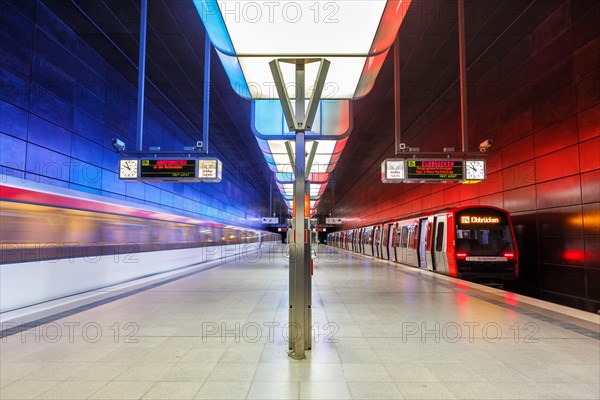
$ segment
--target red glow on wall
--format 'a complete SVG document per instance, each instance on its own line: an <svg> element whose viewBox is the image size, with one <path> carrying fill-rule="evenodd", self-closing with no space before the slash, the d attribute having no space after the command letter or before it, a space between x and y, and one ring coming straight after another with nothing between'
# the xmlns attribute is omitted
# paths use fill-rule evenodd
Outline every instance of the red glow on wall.
<svg viewBox="0 0 600 400"><path fill-rule="evenodd" d="M569 261L576 262L580 262L584 260L585 256L584 252L579 250L567 250L563 252L562 256L564 260Z"/></svg>

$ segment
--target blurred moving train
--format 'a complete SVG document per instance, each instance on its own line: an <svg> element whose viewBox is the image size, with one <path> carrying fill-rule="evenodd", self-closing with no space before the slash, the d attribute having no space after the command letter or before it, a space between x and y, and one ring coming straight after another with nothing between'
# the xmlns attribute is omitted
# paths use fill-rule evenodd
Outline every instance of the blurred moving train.
<svg viewBox="0 0 600 400"><path fill-rule="evenodd" d="M16 183L0 183L0 313L75 294L97 289L212 260L236 255L252 257L248 254L258 249L265 242L280 242L280 235L252 229L242 228L170 213L142 205L138 206L72 190L26 182L27 185Z"/></svg>
<svg viewBox="0 0 600 400"><path fill-rule="evenodd" d="M500 278L506 280L515 280L518 274L518 255L514 232L509 213L499 208L488 206L476 206L455 208L417 216L349 230L330 233L327 240L328 244L335 247L456 277L475 279Z"/></svg>

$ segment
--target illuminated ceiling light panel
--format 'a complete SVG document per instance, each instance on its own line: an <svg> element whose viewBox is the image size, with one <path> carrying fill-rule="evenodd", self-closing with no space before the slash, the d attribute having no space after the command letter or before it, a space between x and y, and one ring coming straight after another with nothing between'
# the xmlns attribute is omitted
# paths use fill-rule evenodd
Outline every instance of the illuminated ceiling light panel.
<svg viewBox="0 0 600 400"><path fill-rule="evenodd" d="M327 185L326 183L324 184L310 184L309 193L312 200L319 200L325 189ZM282 194L286 198L293 198L294 192L293 184L277 184L278 187Z"/></svg>
<svg viewBox="0 0 600 400"><path fill-rule="evenodd" d="M318 141L318 146L310 172L307 178L311 183L310 196L312 200L319 200L326 187L330 172L332 172L347 142L351 127L350 112L350 102L346 100L329 100L320 102L312 132L307 133L306 150L310 151L314 141ZM293 198L294 170L290 162L285 143L294 139L295 132L287 132L287 127L280 102L272 100L257 100L252 102L252 125L258 143L271 170L276 173L276 179L279 189L284 197ZM295 146L292 146L292 153L295 158Z"/></svg>
<svg viewBox="0 0 600 400"><path fill-rule="evenodd" d="M322 97L332 99L355 99L365 96L371 89L412 0L356 0L320 1L257 1L247 2L236 0L193 0L197 10L215 47L235 91L245 98L262 99L278 99L268 62L274 59L293 58L325 58L331 62ZM295 75L293 65L282 63L282 72L291 97L295 98ZM306 66L306 82L315 82L317 63ZM312 84L307 84L306 99L312 95Z"/></svg>
<svg viewBox="0 0 600 400"><path fill-rule="evenodd" d="M319 102L312 132L307 133L308 138L315 135L328 137L326 139L341 138L347 136L351 130L350 105L350 101L346 100L327 100ZM257 100L252 102L252 125L255 136L266 139L276 136L274 139L282 139L281 136L293 137L294 133L289 131L280 101L268 100ZM296 102L292 100L292 106Z"/></svg>

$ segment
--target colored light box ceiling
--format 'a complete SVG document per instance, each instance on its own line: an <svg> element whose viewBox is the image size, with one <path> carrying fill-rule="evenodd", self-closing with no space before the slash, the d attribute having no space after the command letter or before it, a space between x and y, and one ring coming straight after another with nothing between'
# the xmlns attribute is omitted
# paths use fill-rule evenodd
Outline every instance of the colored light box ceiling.
<svg viewBox="0 0 600 400"><path fill-rule="evenodd" d="M314 142L318 143L312 166L308 172L311 213L314 212L345 145L351 129L349 100L363 97L370 91L391 47L412 0L270 1L209 0L193 0L197 10L235 91L244 98L253 99L252 127L260 147L289 208L292 204L295 176L285 142L295 140L294 133L289 132L269 64L272 60L327 59L330 63L312 132L306 132L306 151L310 152ZM296 99L296 67L294 63L282 62L280 66L290 99ZM305 65L305 94L307 100L311 97L320 63L312 62Z"/></svg>
<svg viewBox="0 0 600 400"><path fill-rule="evenodd" d="M274 59L315 58L325 58L331 62L322 97L330 99L356 99L365 96L372 88L412 0L356 0L320 1L261 1L219 0L193 0L210 38L225 69L234 90L243 97L251 99L278 99L268 62ZM281 68L291 98L295 98L295 65L282 63ZM319 63L306 64L306 98L310 98L317 73Z"/></svg>
<svg viewBox="0 0 600 400"><path fill-rule="evenodd" d="M346 144L352 126L350 118L350 100L322 100L319 104L312 132L306 133L306 151L310 153L313 143L317 142L317 148L310 171L307 175L307 179L310 183L310 190L311 210L314 211L326 187L331 173L334 169ZM295 181L294 168L291 163L286 147L286 141L294 141L294 133L288 131L281 103L274 100L257 100L252 102L252 128L261 149L270 168L275 174L277 185L287 203L288 207L291 207L293 196L293 185ZM292 144L291 149L295 159L295 149Z"/></svg>

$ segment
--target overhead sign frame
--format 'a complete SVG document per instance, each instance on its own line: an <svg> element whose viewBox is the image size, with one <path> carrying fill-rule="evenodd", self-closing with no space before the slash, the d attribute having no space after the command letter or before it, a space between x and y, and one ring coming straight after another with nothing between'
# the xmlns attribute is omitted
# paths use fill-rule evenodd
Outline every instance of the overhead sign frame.
<svg viewBox="0 0 600 400"><path fill-rule="evenodd" d="M450 182L463 183L478 183L484 180L487 175L485 159L445 158L418 158L393 158L385 159L381 165L381 178L383 183L446 183Z"/></svg>
<svg viewBox="0 0 600 400"><path fill-rule="evenodd" d="M119 178L123 180L149 182L200 182L217 183L222 181L222 172L223 168L222 163L219 159L213 157L207 158L180 157L162 158L154 157L156 158L144 157L146 158L129 158L119 160Z"/></svg>

